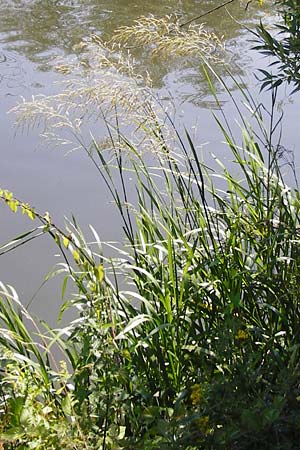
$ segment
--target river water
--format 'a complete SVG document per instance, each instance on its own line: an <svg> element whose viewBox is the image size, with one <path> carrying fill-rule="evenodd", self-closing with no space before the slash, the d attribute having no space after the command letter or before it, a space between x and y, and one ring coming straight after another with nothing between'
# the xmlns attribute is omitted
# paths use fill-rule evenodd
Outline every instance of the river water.
<svg viewBox="0 0 300 450"><path fill-rule="evenodd" d="M0 0L0 114L1 150L0 186L13 191L16 196L36 207L40 211L50 211L55 223L62 224L65 216L70 217L73 213L85 231L90 223L96 228L102 239L119 241L121 237L120 224L117 214L104 187L83 154L77 152L67 155L62 150L43 147L35 132L17 133L14 128L14 116L6 113L23 97L29 99L32 95L43 94L47 95L60 91L56 83L67 77L54 70L59 60L75 60L79 43L94 32L109 40L114 29L122 25L130 25L138 16L151 14L158 17L176 13L183 23L221 4L218 0L171 0L163 2L156 0L149 2L133 0L60 0ZM146 52L139 50L135 55L137 62L150 72L156 91L175 99L179 119L189 128L197 126L197 137L211 151L217 151L221 137L217 135L209 110L212 104L197 58L183 64L174 59L150 61ZM59 260L55 246L47 237L43 237L0 257L0 280L15 286L24 304L31 303L31 311L53 323L61 301L59 283L55 280L50 280L39 290L47 273ZM272 14L269 7L262 11L253 0L247 8L237 0L225 7L203 17L207 27L223 38L226 45L228 63L232 71L242 76L253 93L258 93L254 73L255 69L266 65L266 61L258 54L250 50L249 33L244 26L253 28L261 16L272 23ZM287 90L281 94L286 109L284 143L292 151L299 136L299 95L289 98ZM0 245L32 226L27 219L19 215L13 215L4 205L0 204ZM300 157L296 155L296 165L300 163ZM231 114L229 103L227 114Z"/></svg>

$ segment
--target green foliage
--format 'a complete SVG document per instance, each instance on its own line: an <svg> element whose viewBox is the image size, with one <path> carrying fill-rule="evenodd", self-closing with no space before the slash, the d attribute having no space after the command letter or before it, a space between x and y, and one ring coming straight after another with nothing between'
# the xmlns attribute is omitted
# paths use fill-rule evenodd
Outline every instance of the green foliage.
<svg viewBox="0 0 300 450"><path fill-rule="evenodd" d="M298 0L278 0L275 2L282 19L275 25L276 35L272 34L262 22L258 26L255 34L260 44L253 48L259 50L263 55L271 56L273 61L270 65L273 71L260 70L262 77L262 88L273 88L278 86L285 82L294 86L293 92L300 90L300 5Z"/></svg>
<svg viewBox="0 0 300 450"><path fill-rule="evenodd" d="M27 204L19 202L18 200L13 197L13 193L6 190L0 189L0 196L7 204L11 210L11 211L15 213L18 211L19 207L21 208L22 214L26 214L31 220L35 220L35 216L34 209L32 208Z"/></svg>
<svg viewBox="0 0 300 450"><path fill-rule="evenodd" d="M21 304L13 288L4 286L1 282L0 301L0 319L1 323L0 336L0 346L1 352L0 365L1 369L0 376L0 435L4 448L31 449L55 449L63 447L69 449L85 448L85 441L77 425L77 420L74 415L72 391L67 387L70 376L63 361L59 369L50 351L49 339L41 333L33 319ZM31 337L34 333L36 340Z"/></svg>
<svg viewBox="0 0 300 450"><path fill-rule="evenodd" d="M94 37L97 52L86 65L87 77L78 94L73 85L60 95L19 106L20 115L33 122L44 119L49 132L59 126L71 130L105 183L120 213L125 243L119 248L113 247L116 258L105 257L104 245L92 227L93 242L87 242L75 219L62 230L53 224L49 213L41 214L6 191L0 190L0 196L14 213L20 207L32 212L40 225L2 247L3 253L45 233L54 239L64 258L56 272L65 274L61 292L64 298L68 279L77 289L63 304L61 314L69 307L78 312L70 326L63 329L40 331L12 288L1 285L0 308L1 371L0 376L0 439L4 448L76 449L205 450L268 450L297 449L300 435L299 401L300 397L299 366L300 195L298 189L287 186L282 167L283 148L276 138L280 122L276 117L276 89L272 91L272 109L266 113L264 105L256 104L247 90L239 88L253 120L250 125L232 94L228 91L241 124L241 136L234 137L222 109L209 74L209 64L203 69L220 111L215 117L234 162L236 175L215 157L218 170L210 168L201 160L198 149L188 131L180 132L151 90L119 54L112 62L110 50ZM87 145L82 138L81 124L86 106L89 121L93 110L107 128L108 140L94 139ZM108 72L106 80L96 79L104 68ZM54 349L61 353L64 361L58 365ZM107 80L112 76L120 84L109 87ZM128 123L135 123L134 133L128 132ZM133 181L129 187L126 181L128 172Z"/></svg>

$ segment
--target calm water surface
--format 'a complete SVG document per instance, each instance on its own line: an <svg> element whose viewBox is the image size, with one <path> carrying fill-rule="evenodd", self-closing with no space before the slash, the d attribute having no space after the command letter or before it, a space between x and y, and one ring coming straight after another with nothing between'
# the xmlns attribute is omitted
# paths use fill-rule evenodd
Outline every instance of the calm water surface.
<svg viewBox="0 0 300 450"><path fill-rule="evenodd" d="M77 152L67 156L60 149L43 149L35 133L16 134L13 127L14 117L6 114L22 96L27 98L40 93L47 95L59 91L56 82L61 81L62 76L54 70L59 58L73 60L76 56L76 46L93 32L109 38L113 30L121 25L128 25L141 15L163 16L176 13L184 22L222 3L215 0L149 1L97 0L0 0L0 122L1 144L0 186L8 189L41 211L50 210L54 221L62 225L64 215L69 217L74 214L85 231L91 222L103 240L121 240L120 223L105 189L83 155ZM201 73L199 61L191 61L183 65L176 60L160 61L149 61L144 51L138 51L135 56L140 64L150 71L156 89L163 94L176 98L176 107L179 119L188 127L197 126L197 138L201 144L207 142L207 151L220 151L220 138L208 111L211 101ZM22 300L26 305L36 293L31 310L52 322L60 303L58 281L51 281L38 292L46 274L59 259L55 256L56 248L46 236L0 258L0 280L16 287ZM206 26L225 39L229 63L233 71L244 77L249 87L255 94L256 84L253 74L254 69L266 64L260 56L251 52L245 25L252 27L262 14L266 13L270 21L270 11L260 11L252 6L245 11L237 0L228 6L228 13L224 8L205 17ZM299 137L299 96L289 99L287 93L283 92L282 97L287 106L285 134L285 143L291 150ZM21 216L14 216L0 203L0 244L4 243L18 233L30 228L31 224ZM233 114L228 103L228 114ZM296 164L300 162L296 154Z"/></svg>

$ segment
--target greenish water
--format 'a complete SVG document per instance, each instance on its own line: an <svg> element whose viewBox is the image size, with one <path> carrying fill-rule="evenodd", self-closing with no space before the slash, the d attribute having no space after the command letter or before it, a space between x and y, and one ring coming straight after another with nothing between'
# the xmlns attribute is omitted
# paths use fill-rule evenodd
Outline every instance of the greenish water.
<svg viewBox="0 0 300 450"><path fill-rule="evenodd" d="M176 14L180 21L185 22L196 16L203 14L222 3L216 0L154 1L149 2L137 1L107 1L85 0L62 1L46 0L29 0L25 1L17 0L4 1L0 2L1 10L0 25L1 41L4 49L16 52L30 62L36 64L35 70L48 70L58 54L69 55L74 52L74 46L93 33L98 33L106 39L110 37L113 30L120 26L130 24L137 18L143 15L154 15L158 17L172 14ZM226 41L239 37L242 33L240 22L249 24L257 17L258 9L251 7L246 10L240 6L240 2L235 1L227 6L228 12L223 8L205 16L201 19L220 36L224 36ZM157 64L154 71L157 83L160 84L168 68ZM143 61L143 51L138 56Z"/></svg>
<svg viewBox="0 0 300 450"><path fill-rule="evenodd" d="M55 83L65 78L53 69L60 60L72 61L76 58L79 43L95 32L108 40L116 27L129 24L142 15L154 15L158 17L174 13L184 22L202 14L222 3L215 0L150 1L117 1L75 0L65 1L43 0L0 0L0 114L1 150L0 185L11 190L19 197L27 201L41 211L49 210L56 223L62 223L64 214L70 217L73 213L85 230L91 222L104 240L120 240L120 227L116 213L104 188L83 155L78 152L67 156L57 149L44 149L34 132L16 136L13 127L14 117L6 114L19 100L21 96L27 98L41 93L47 95L58 91L59 87ZM207 151L220 151L219 139L208 109L212 104L197 58L182 62L171 58L167 60L149 59L149 54L143 49L137 49L134 55L139 65L150 72L155 89L166 99L174 99L178 120L195 129L199 144L206 144ZM249 34L245 29L245 25L252 28L261 15L272 22L270 10L262 11L252 2L247 11L241 6L239 1L234 1L228 6L202 18L207 27L225 40L227 52L227 63L233 72L244 77L250 89L255 93L256 83L253 75L254 69L266 64L260 56L250 51ZM53 244L45 237L0 258L0 280L15 285L25 304L29 302L43 280L45 274L58 260L54 255L56 250ZM59 289L57 283L52 281L38 293L32 304L34 311L48 319L52 319L59 303ZM14 216L0 204L1 225L0 244L32 226L25 218ZM299 96L289 100L287 93L283 92L283 101L288 104L285 131L286 145L292 149L299 136L297 126L299 103ZM233 113L229 104L227 111L229 116Z"/></svg>

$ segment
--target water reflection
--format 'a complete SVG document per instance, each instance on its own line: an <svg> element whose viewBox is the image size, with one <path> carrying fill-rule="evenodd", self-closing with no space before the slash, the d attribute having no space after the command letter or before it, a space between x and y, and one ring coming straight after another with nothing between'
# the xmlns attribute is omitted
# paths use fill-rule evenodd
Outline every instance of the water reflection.
<svg viewBox="0 0 300 450"><path fill-rule="evenodd" d="M101 34L105 39L109 39L113 30L122 25L127 25L140 16L152 14L156 16L163 16L167 14L177 14L183 22L207 11L216 6L216 2L212 0L187 0L162 2L158 0L154 0L150 2L121 0L102 1L92 0L0 0L0 5L2 13L0 17L0 41L5 49L18 53L37 65L39 70L48 70L55 65L57 56L74 55L76 46L92 33ZM228 5L228 12L223 8L203 18L208 27L216 32L219 37L223 36L228 43L229 59L240 59L241 53L235 44L235 40L241 33L241 26L239 22L252 22L259 12L259 8L253 8L246 10L238 1ZM171 71L178 69L179 63L175 60L164 61L150 60L147 52L140 50L134 53L139 62L150 70L156 87L161 87L165 76ZM183 83L186 74L188 84L199 85L199 71L194 61L189 61L185 66L181 68L179 76ZM193 77L184 73L187 68L195 67ZM230 15L235 16L234 21Z"/></svg>
<svg viewBox="0 0 300 450"><path fill-rule="evenodd" d="M5 96L16 95L21 95L24 90L25 78L25 70L20 60L19 55L12 52L0 52L0 85L5 92Z"/></svg>

